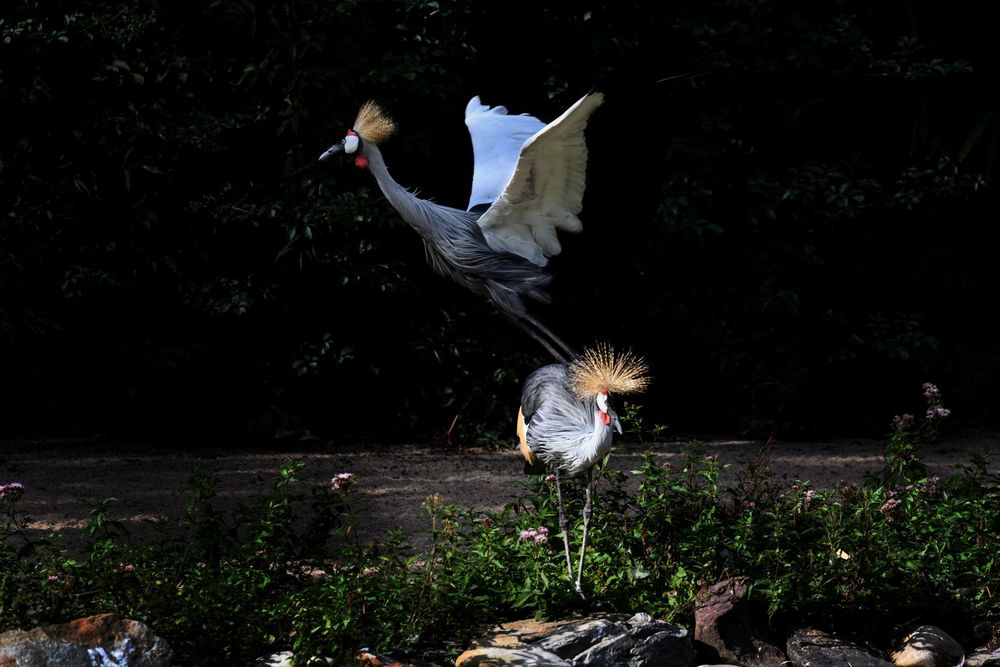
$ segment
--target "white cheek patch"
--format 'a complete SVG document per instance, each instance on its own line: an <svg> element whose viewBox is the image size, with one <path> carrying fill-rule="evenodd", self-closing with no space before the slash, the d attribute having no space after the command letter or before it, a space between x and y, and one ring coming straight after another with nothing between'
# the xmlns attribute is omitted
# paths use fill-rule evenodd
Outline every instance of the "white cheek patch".
<svg viewBox="0 0 1000 667"><path fill-rule="evenodd" d="M598 406L601 411L607 413L608 411L608 395L604 393L599 393L596 400Z"/></svg>
<svg viewBox="0 0 1000 667"><path fill-rule="evenodd" d="M348 154L353 154L358 149L359 143L359 137L355 135L349 135L344 138L343 142L344 146L344 152Z"/></svg>

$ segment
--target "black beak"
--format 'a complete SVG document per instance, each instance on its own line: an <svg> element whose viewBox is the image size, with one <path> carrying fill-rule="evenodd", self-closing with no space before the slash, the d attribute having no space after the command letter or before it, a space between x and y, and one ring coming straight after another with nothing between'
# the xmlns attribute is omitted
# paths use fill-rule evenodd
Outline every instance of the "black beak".
<svg viewBox="0 0 1000 667"><path fill-rule="evenodd" d="M319 157L319 161L325 161L333 156L344 152L344 145L342 142L333 145Z"/></svg>

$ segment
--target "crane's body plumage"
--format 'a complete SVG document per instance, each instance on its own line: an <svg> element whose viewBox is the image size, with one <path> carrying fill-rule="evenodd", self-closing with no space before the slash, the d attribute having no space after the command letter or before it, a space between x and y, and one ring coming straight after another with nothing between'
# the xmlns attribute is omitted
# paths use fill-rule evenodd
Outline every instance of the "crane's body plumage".
<svg viewBox="0 0 1000 667"><path fill-rule="evenodd" d="M580 400L570 385L568 365L562 364L551 364L534 371L527 379L522 394L519 430L522 454L527 450L526 458L530 464L536 456L548 467L568 477L574 477L590 469L608 454L612 446L614 415L608 424L602 420L595 396Z"/></svg>
<svg viewBox="0 0 1000 667"><path fill-rule="evenodd" d="M579 232L583 227L577 215L582 208L587 156L584 132L589 116L604 101L600 92L583 97L548 125L529 115L508 115L505 107L487 107L475 96L466 106L466 121L472 140L475 160L469 210L465 211L421 199L391 178L377 145L390 137L396 126L374 102L365 104L347 137L320 156L323 160L337 153L355 154L356 165L370 169L383 193L402 218L422 237L428 261L435 270L476 293L487 294L502 311L561 361L574 355L574 351L530 314L524 302L524 296L547 304L551 299L544 289L552 277L545 269L549 258L562 252L556 230Z"/></svg>
<svg viewBox="0 0 1000 667"><path fill-rule="evenodd" d="M390 175L378 147L365 142L361 151L368 159L368 165L384 195L404 220L411 225L423 241L427 260L434 270L476 293L487 295L504 311L516 317L523 317L527 311L521 295L546 303L551 299L542 288L551 281L551 275L529 261L510 253L499 253L490 248L477 222L481 214L441 205L419 197L397 183Z"/></svg>

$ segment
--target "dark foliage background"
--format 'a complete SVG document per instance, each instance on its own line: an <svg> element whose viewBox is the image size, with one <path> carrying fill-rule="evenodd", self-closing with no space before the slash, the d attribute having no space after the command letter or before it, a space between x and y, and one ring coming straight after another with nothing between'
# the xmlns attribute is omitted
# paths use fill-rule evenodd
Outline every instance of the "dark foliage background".
<svg viewBox="0 0 1000 667"><path fill-rule="evenodd" d="M394 113L401 131L384 149L395 178L446 204L464 205L471 177L471 149L461 115L470 96L550 120L587 90L604 90L608 99L588 126L591 155L583 234L567 239L555 268L554 305L538 309L543 319L575 346L604 339L647 355L656 381L644 400L643 418L682 431L806 433L888 431L887 416L913 406L921 381L937 382L960 419L996 422L999 334L989 323L996 306L997 191L992 176L1000 143L998 76L987 6L976 3L740 0L716 3L324 1L174 3L10 0L0 10L0 289L0 432L44 434L81 433L263 435L288 427L353 437L429 439L454 420L466 441L509 430L522 378L545 359L540 349L477 299L430 272L417 239L381 198L370 176L351 167L317 164L318 153L342 136L362 100L375 97Z"/></svg>

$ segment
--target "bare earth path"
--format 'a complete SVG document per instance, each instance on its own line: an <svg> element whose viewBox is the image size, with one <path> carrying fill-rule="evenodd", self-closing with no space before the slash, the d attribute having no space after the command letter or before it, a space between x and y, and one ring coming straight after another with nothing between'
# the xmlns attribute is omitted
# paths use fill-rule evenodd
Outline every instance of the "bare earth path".
<svg viewBox="0 0 1000 667"><path fill-rule="evenodd" d="M20 507L28 512L35 530L61 530L70 542L79 535L93 503L112 496L118 499L111 516L142 532L143 519L178 514L183 508L186 479L195 467L219 479L221 504L230 508L252 496L267 493L283 460L306 462L303 479L325 484L338 472L356 473L362 525L374 539L397 527L417 538L428 526L421 506L427 495L440 494L447 502L483 509L498 509L522 492L521 460L512 446L501 449L360 445L277 447L270 449L187 445L175 449L95 440L67 442L39 441L0 441L0 483L21 482L26 488ZM848 439L832 441L774 443L770 449L776 472L823 488L843 480L857 482L880 467L885 440ZM973 431L956 433L922 452L922 457L933 473L947 476L977 453L990 457L989 471L1000 474L1000 431ZM729 481L759 452L759 443L744 440L703 438L705 453L714 455L722 464L731 464L723 479ZM660 460L680 464L686 439L652 445L617 444L611 464L627 472L638 467L643 452L650 449Z"/></svg>

